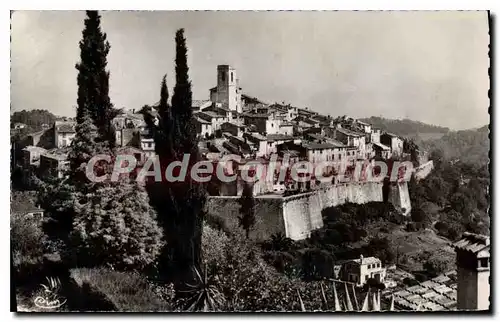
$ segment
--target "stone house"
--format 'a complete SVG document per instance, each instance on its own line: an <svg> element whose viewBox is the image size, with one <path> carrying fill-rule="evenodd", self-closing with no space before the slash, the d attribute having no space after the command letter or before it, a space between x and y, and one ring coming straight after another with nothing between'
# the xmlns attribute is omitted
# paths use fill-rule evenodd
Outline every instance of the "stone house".
<svg viewBox="0 0 500 322"><path fill-rule="evenodd" d="M380 140L381 143L391 148L391 156L394 157L398 157L402 156L403 150L403 141L401 138L394 134L385 132L381 135Z"/></svg>
<svg viewBox="0 0 500 322"><path fill-rule="evenodd" d="M221 125L221 131L224 132L230 133L235 136L240 137L242 137L244 132L245 132L245 126L242 125L233 121L234 122L229 121L222 124Z"/></svg>
<svg viewBox="0 0 500 322"><path fill-rule="evenodd" d="M248 141L254 148L254 150L256 157L262 157L267 155L267 138L264 136L256 132L247 132L243 134L243 138L247 139L247 143Z"/></svg>
<svg viewBox="0 0 500 322"><path fill-rule="evenodd" d="M221 125L225 122L229 121L228 117L224 115L216 113L212 111L204 111L194 114L198 117L211 123L213 132L220 130Z"/></svg>
<svg viewBox="0 0 500 322"><path fill-rule="evenodd" d="M375 152L375 156L379 158L385 159L389 159L390 157L391 152L391 148L383 144L377 142L373 142L372 145L373 149Z"/></svg>
<svg viewBox="0 0 500 322"><path fill-rule="evenodd" d="M210 136L214 133L211 122L197 116L194 116L194 121L196 129L196 133L203 138L207 138L205 137Z"/></svg>
<svg viewBox="0 0 500 322"><path fill-rule="evenodd" d="M39 169L41 176L48 176L48 175L60 178L64 177L64 173L69 167L69 162L67 159L67 153L55 150L52 150L40 155L40 164Z"/></svg>
<svg viewBox="0 0 500 322"><path fill-rule="evenodd" d="M40 156L47 151L46 150L46 149L40 147L32 146L27 146L22 150L23 154L23 163L22 161L23 168L27 169L31 166L38 166L40 161Z"/></svg>
<svg viewBox="0 0 500 322"><path fill-rule="evenodd" d="M349 260L343 263L339 273L339 278L346 281L354 283L358 286L362 286L371 278L383 284L386 276L386 268L382 267L382 263L378 258L374 257L370 257L364 258L361 254L360 258L356 259Z"/></svg>
<svg viewBox="0 0 500 322"><path fill-rule="evenodd" d="M69 146L74 138L76 134L75 127L77 122L71 121L66 121L56 120L54 127L54 146L57 148L63 148Z"/></svg>

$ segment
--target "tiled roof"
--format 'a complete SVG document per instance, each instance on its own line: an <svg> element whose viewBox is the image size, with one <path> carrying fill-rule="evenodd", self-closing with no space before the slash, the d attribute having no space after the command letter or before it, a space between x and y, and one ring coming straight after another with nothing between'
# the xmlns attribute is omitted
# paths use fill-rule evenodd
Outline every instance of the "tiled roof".
<svg viewBox="0 0 500 322"><path fill-rule="evenodd" d="M225 116L223 115L218 114L212 111L203 111L197 114L200 115L205 115L210 117L211 118L225 118Z"/></svg>
<svg viewBox="0 0 500 322"><path fill-rule="evenodd" d="M489 249L490 242L490 238L487 236L476 234L465 232L462 237L462 239L455 243L454 247L462 250L469 251L473 253L477 253L484 249Z"/></svg>
<svg viewBox="0 0 500 322"><path fill-rule="evenodd" d="M292 136L281 134L270 134L266 136L267 141L278 141L292 140L296 139Z"/></svg>
<svg viewBox="0 0 500 322"><path fill-rule="evenodd" d="M76 122L69 121L67 122L61 122L57 121L55 124L55 125L57 132L64 133L73 133L75 132L75 128Z"/></svg>
<svg viewBox="0 0 500 322"><path fill-rule="evenodd" d="M47 150L41 147L33 146L27 146L22 150L25 150L31 152L45 153Z"/></svg>
<svg viewBox="0 0 500 322"><path fill-rule="evenodd" d="M198 108L206 104L210 104L213 103L209 100L193 100L192 103L192 107Z"/></svg>
<svg viewBox="0 0 500 322"><path fill-rule="evenodd" d="M339 132L349 136L361 137L365 135L364 134L350 130L343 128L337 128L337 132L338 130Z"/></svg>
<svg viewBox="0 0 500 322"><path fill-rule="evenodd" d="M451 281L451 272L443 274L431 280L426 281L417 285L411 286L393 293L395 298L395 303L407 309L416 310L420 302L420 309L434 311L443 311L450 310L456 307L457 295L456 289L442 282L447 282ZM453 281L455 287L457 281Z"/></svg>
<svg viewBox="0 0 500 322"><path fill-rule="evenodd" d="M383 150L390 150L390 147L387 146L383 144L375 142L373 142L373 145L382 149Z"/></svg>
<svg viewBox="0 0 500 322"><path fill-rule="evenodd" d="M330 149L337 148L337 146L329 143L318 143L311 142L307 143L302 143L303 147L309 150L313 150Z"/></svg>
<svg viewBox="0 0 500 322"><path fill-rule="evenodd" d="M195 121L196 121L203 124L211 124L210 122L203 119L199 117L196 116L194 117Z"/></svg>
<svg viewBox="0 0 500 322"><path fill-rule="evenodd" d="M227 124L235 127L241 128L245 128L245 126L241 124L238 124L234 122L225 122L221 125Z"/></svg>
<svg viewBox="0 0 500 322"><path fill-rule="evenodd" d="M249 118L266 118L266 119L270 117L270 114L260 113L244 113L240 114L244 117Z"/></svg>
<svg viewBox="0 0 500 322"><path fill-rule="evenodd" d="M362 263L365 264L372 264L379 263L380 261L378 258L374 257L366 257L365 259L364 257ZM361 259L359 258L357 259L353 259L352 261L359 263L361 262Z"/></svg>
<svg viewBox="0 0 500 322"><path fill-rule="evenodd" d="M255 132L256 133L250 133L246 135L252 138L250 140L253 138L254 139L257 141L266 141L267 139L266 137L260 134Z"/></svg>
<svg viewBox="0 0 500 322"><path fill-rule="evenodd" d="M51 151L48 151L42 154L43 157L45 157L58 160L59 161L63 161L67 160L68 154L66 153L60 153L56 151Z"/></svg>

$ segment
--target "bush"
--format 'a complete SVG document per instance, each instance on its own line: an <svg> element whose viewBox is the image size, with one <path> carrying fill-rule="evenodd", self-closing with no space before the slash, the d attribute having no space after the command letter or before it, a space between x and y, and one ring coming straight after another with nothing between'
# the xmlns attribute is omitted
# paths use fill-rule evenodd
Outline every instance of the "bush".
<svg viewBox="0 0 500 322"><path fill-rule="evenodd" d="M334 257L328 252L324 250L316 249L304 249L301 260L302 262L302 275L305 280L312 280L326 278L334 278Z"/></svg>
<svg viewBox="0 0 500 322"><path fill-rule="evenodd" d="M204 223L203 227L202 240L202 250L201 255L203 264L208 266L210 272L217 270L222 264L226 262L226 249L230 240L229 238L223 231L212 228L208 224Z"/></svg>
<svg viewBox="0 0 500 322"><path fill-rule="evenodd" d="M450 263L449 259L448 259L444 257L436 256L431 258L424 263L423 267L429 274L429 275L434 277L448 270L450 267L452 263Z"/></svg>
<svg viewBox="0 0 500 322"><path fill-rule="evenodd" d="M389 242L389 239L385 237L382 238L378 237L373 237L369 242L364 248L364 252L369 256L373 256L379 258L384 265L390 264L394 263L395 257L395 253Z"/></svg>
<svg viewBox="0 0 500 322"><path fill-rule="evenodd" d="M412 221L420 223L425 223L430 222L431 219L429 217L427 213L420 208L414 208L413 210L412 208L411 217Z"/></svg>
<svg viewBox="0 0 500 322"><path fill-rule="evenodd" d="M403 282L405 285L410 286L418 285L420 283L416 280L408 277L405 277L403 280Z"/></svg>
<svg viewBox="0 0 500 322"><path fill-rule="evenodd" d="M102 268L93 269L83 268L72 269L70 273L71 279L79 289L78 293L73 294L73 298L70 299L72 303L79 302L78 306L87 310L100 310L107 309L115 311L131 311L136 312L159 311L167 311L171 309L171 305L158 297L153 291L152 287L148 281L140 275L135 273L120 272Z"/></svg>
<svg viewBox="0 0 500 322"><path fill-rule="evenodd" d="M385 284L381 282L380 282L373 278L369 278L364 286L364 290L367 291L374 289L379 290L384 290L385 288Z"/></svg>
<svg viewBox="0 0 500 322"><path fill-rule="evenodd" d="M88 195L75 206L75 218L71 235L71 254L75 264L81 267L107 266L119 269L133 269L142 270L152 264L160 253L163 245L162 238L162 231L155 220L156 214L149 205L147 195L139 186L130 184L121 184L117 187L103 187Z"/></svg>
<svg viewBox="0 0 500 322"><path fill-rule="evenodd" d="M28 218L23 215L14 213L15 214L11 214L11 236L12 250L15 258L20 257L32 260L39 258L44 255L45 247L44 247L46 239L41 226L41 222L33 218Z"/></svg>

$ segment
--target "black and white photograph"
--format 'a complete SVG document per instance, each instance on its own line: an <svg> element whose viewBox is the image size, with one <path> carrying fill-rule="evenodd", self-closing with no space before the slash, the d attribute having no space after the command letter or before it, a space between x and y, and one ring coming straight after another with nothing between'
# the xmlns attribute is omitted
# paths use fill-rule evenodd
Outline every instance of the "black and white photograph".
<svg viewBox="0 0 500 322"><path fill-rule="evenodd" d="M489 11L141 11L96 10L60 11L15 10L10 13L10 255L11 311L20 313L99 312L305 312L358 313L491 312L491 161L491 15Z"/></svg>

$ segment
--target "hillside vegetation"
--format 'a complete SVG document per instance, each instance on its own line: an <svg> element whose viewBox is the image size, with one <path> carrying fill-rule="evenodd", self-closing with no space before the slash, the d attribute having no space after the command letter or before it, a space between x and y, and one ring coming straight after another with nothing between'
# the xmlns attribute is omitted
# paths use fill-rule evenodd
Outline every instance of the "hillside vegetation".
<svg viewBox="0 0 500 322"><path fill-rule="evenodd" d="M469 163L481 165L487 164L489 159L488 155L490 148L489 131L488 124L478 129L457 131L450 132L438 139L422 140L417 140L416 143L425 150L430 151L438 150L442 151L444 158L451 160L458 160L464 163Z"/></svg>
<svg viewBox="0 0 500 322"><path fill-rule="evenodd" d="M31 130L37 131L42 129L42 125L46 124L50 126L55 122L56 116L50 112L46 110L35 109L35 110L26 111L26 110L15 112L11 115L11 124L16 123L23 123L27 125Z"/></svg>
<svg viewBox="0 0 500 322"><path fill-rule="evenodd" d="M421 122L408 119L389 119L381 117L373 116L369 118L360 119L364 122L371 124L375 127L387 132L393 133L397 135L404 136L412 136L416 134L427 133L448 133L450 128L433 125L428 124Z"/></svg>

